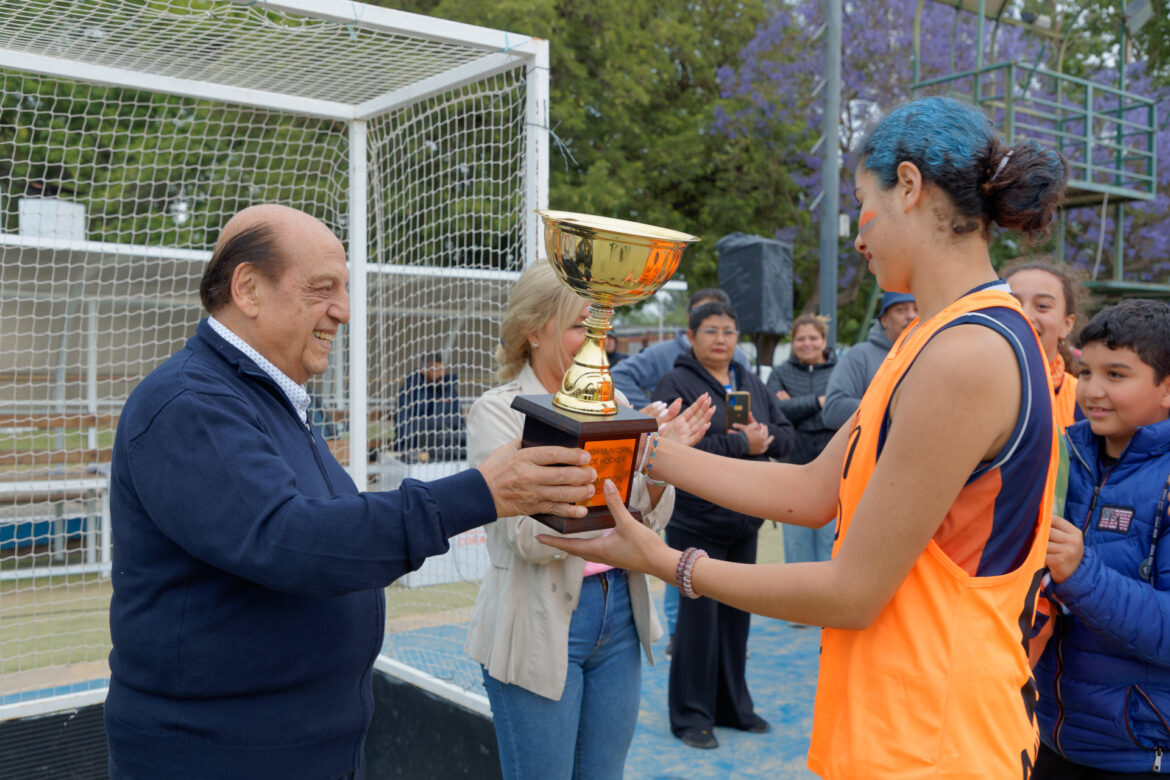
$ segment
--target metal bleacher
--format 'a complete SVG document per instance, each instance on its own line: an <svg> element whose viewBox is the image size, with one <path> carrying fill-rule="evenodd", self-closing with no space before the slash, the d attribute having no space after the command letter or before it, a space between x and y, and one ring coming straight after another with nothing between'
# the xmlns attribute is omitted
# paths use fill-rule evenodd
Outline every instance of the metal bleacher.
<svg viewBox="0 0 1170 780"><path fill-rule="evenodd" d="M1105 299L1133 296L1170 298L1170 284L1127 279L1123 246L1126 203L1153 201L1157 194L1155 138L1157 117L1155 100L1127 89L1125 60L1115 67L1116 83L1107 84L1063 73L1059 53L1049 58L1049 65L1008 61L986 64L987 21L994 25L990 50L994 51L994 34L1003 25L1013 25L1057 44L1041 51L1061 52L1074 28L1054 29L1052 18L1024 11L1009 0L940 0L943 4L974 13L978 21L976 67L925 79L919 78L920 48L917 32L915 40L915 92L959 94L984 108L1010 144L1029 137L1060 151L1069 163L1069 183L1056 238L1055 256L1064 260L1068 209L1096 206L1096 219L1103 221L1110 211L1114 219L1109 278L1098 278L1101 251L1085 287ZM1126 10L1119 31L1119 50L1125 51L1125 38L1141 25ZM923 3L919 3L916 31L920 29Z"/></svg>

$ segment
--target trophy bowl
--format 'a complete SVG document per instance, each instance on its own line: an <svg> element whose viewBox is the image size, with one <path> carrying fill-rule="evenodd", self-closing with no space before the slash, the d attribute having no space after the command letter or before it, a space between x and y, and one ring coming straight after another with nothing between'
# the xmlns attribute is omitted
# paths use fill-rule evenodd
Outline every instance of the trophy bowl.
<svg viewBox="0 0 1170 780"><path fill-rule="evenodd" d="M551 403L559 409L586 415L611 416L618 412L605 349L606 336L611 327L614 307L635 303L653 294L673 275L687 247L700 240L697 236L645 224L573 212L541 210L548 259L562 281L580 297L590 302L589 315L585 320L586 336Z"/></svg>

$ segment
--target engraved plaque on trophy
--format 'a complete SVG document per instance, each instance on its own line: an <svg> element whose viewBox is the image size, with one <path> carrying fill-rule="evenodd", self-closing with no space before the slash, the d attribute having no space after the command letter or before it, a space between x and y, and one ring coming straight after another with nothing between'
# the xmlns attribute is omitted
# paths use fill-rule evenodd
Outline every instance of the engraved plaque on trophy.
<svg viewBox="0 0 1170 780"><path fill-rule="evenodd" d="M655 293L674 273L687 247L700 239L696 236L634 222L563 211L541 211L548 259L564 283L590 304L585 322L586 336L556 394L517 396L511 406L526 415L521 446L553 445L586 449L598 474L597 495L584 503L589 513L581 519L548 514L536 515L536 519L563 534L613 527L614 520L605 504L602 486L604 479L612 480L628 504L639 442L643 434L657 429L656 420L617 403L604 345L615 307L635 303Z"/></svg>

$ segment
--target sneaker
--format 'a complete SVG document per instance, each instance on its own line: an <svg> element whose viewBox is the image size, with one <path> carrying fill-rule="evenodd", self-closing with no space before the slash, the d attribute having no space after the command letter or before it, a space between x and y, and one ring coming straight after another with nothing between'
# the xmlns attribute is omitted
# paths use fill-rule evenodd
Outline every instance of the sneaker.
<svg viewBox="0 0 1170 780"><path fill-rule="evenodd" d="M677 736L687 746L699 749L713 749L718 747L718 741L709 729L689 728L681 731Z"/></svg>

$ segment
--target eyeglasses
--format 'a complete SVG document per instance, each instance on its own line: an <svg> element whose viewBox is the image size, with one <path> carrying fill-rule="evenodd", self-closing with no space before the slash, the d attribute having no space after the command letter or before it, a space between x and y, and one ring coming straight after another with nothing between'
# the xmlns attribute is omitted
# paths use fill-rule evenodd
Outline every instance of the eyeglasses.
<svg viewBox="0 0 1170 780"><path fill-rule="evenodd" d="M712 327L698 329L697 333L709 338L716 338L720 336L730 339L735 339L738 335L738 331L734 329L720 329Z"/></svg>

